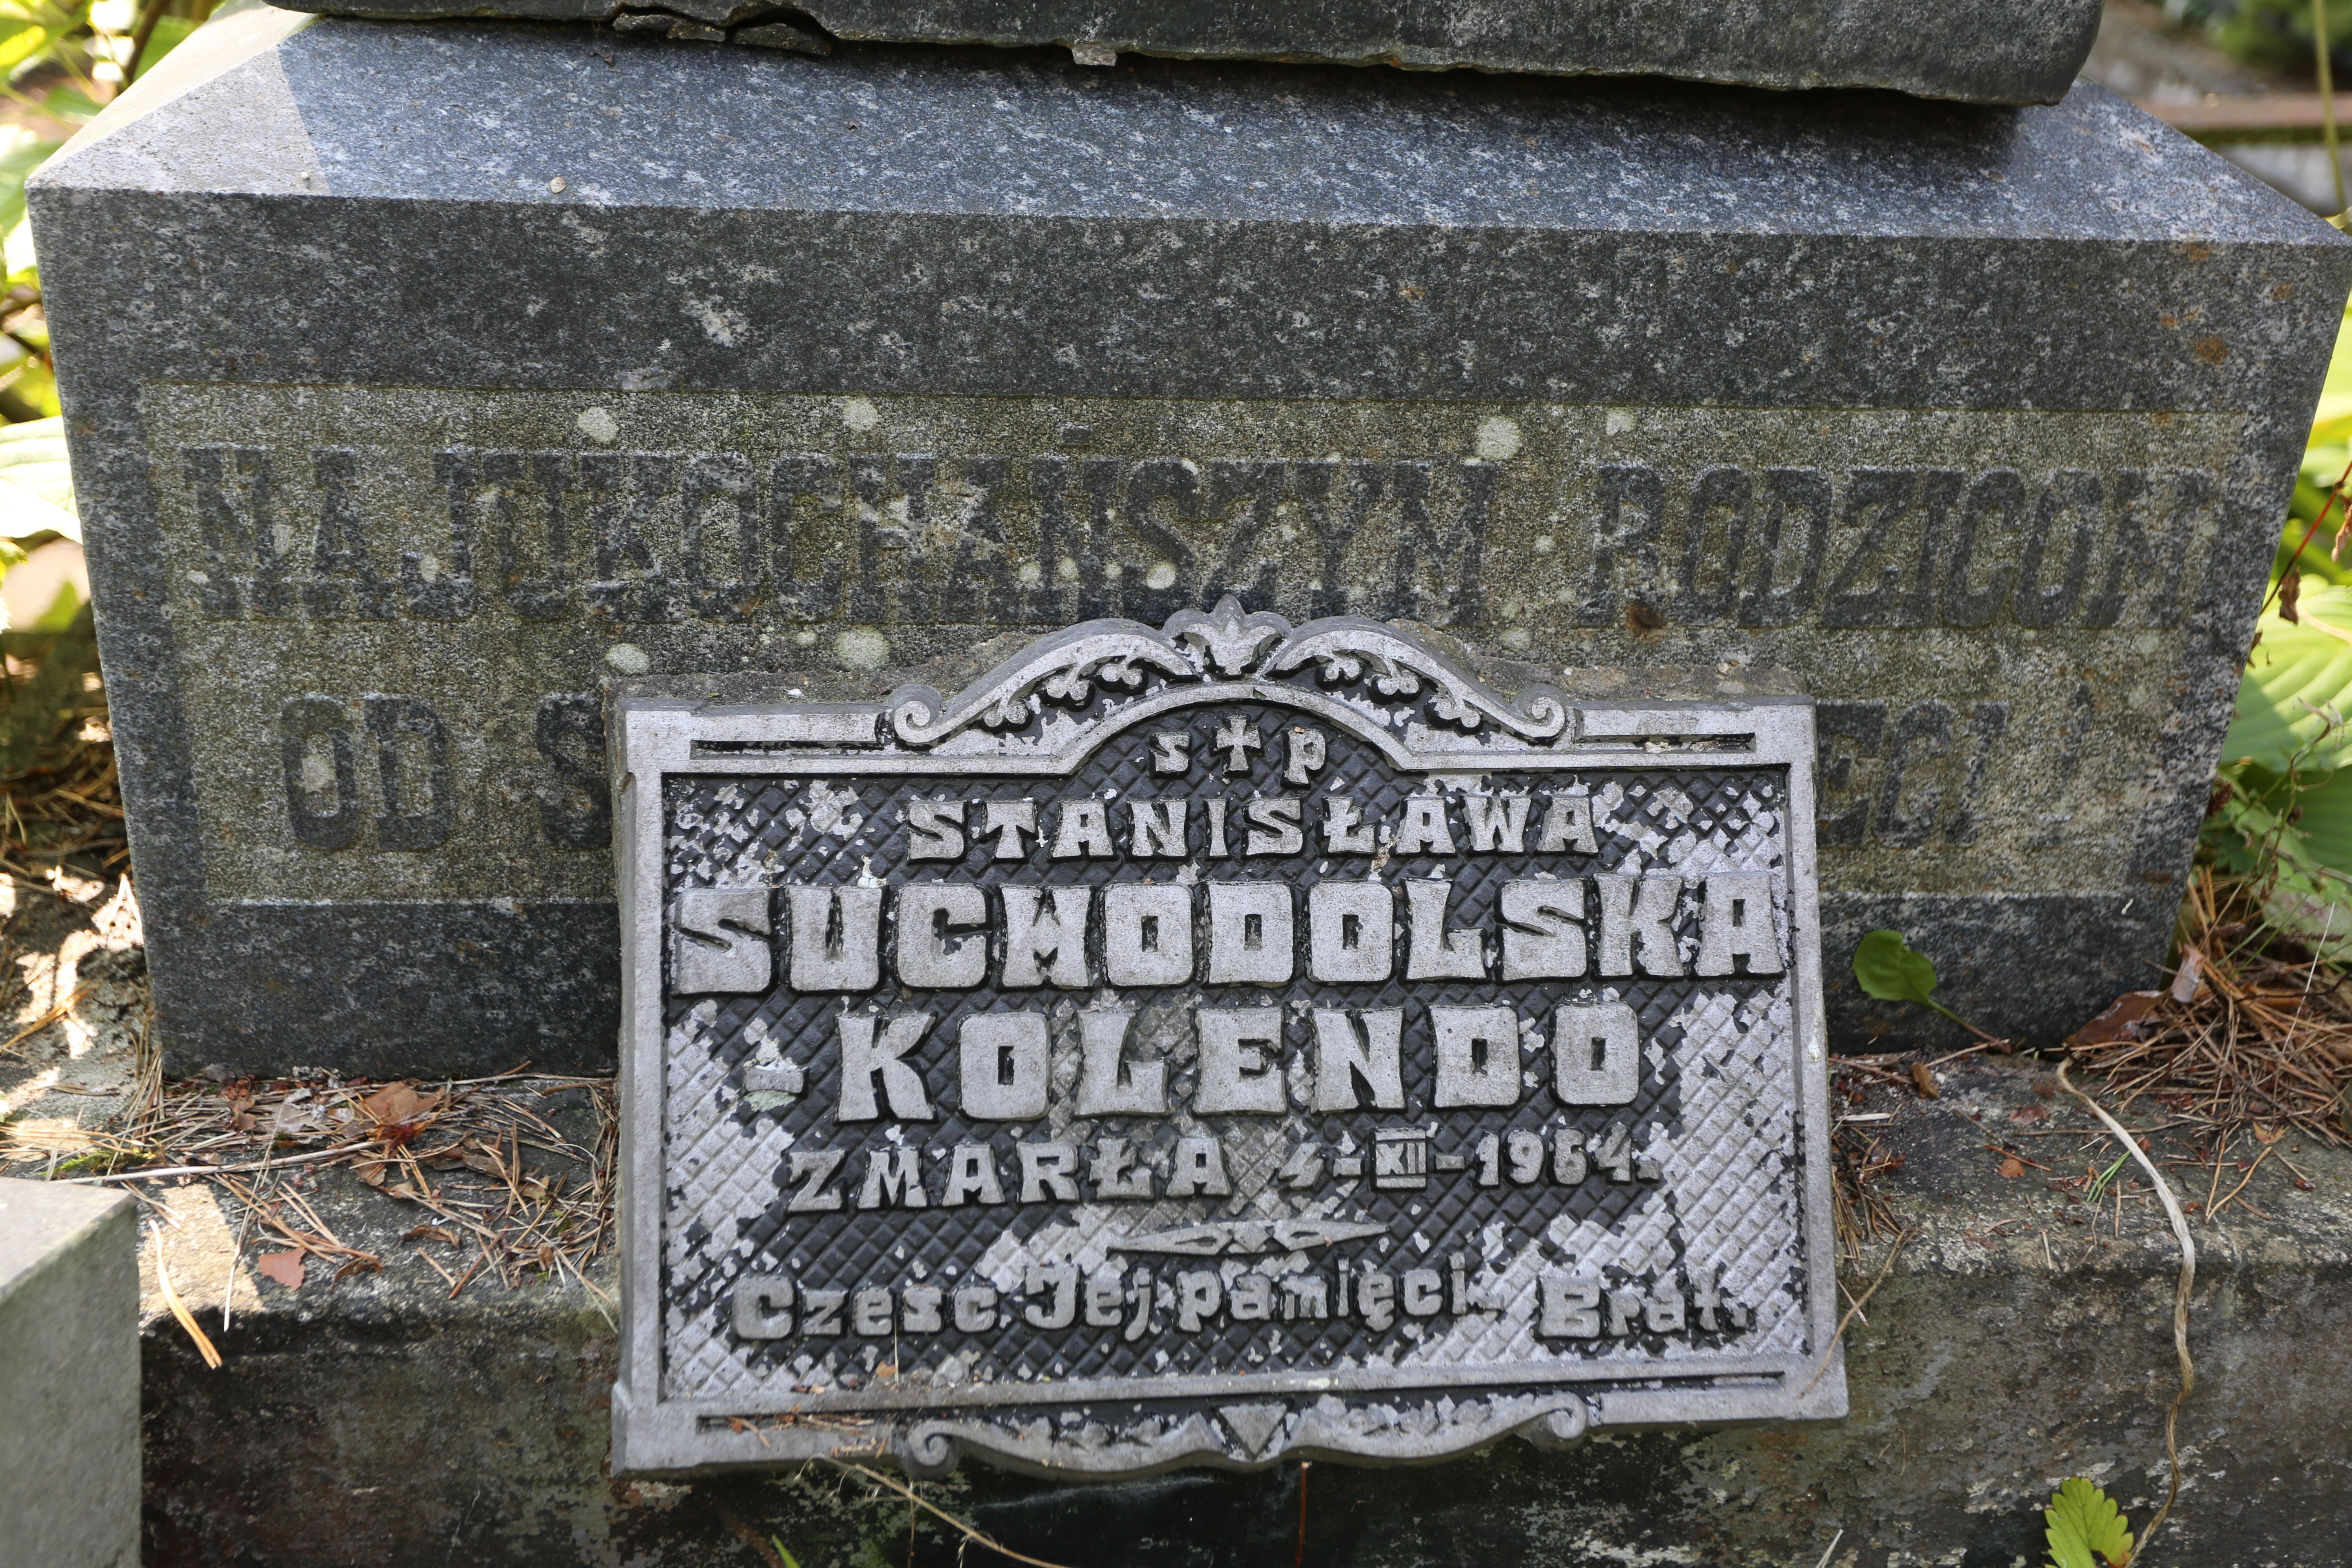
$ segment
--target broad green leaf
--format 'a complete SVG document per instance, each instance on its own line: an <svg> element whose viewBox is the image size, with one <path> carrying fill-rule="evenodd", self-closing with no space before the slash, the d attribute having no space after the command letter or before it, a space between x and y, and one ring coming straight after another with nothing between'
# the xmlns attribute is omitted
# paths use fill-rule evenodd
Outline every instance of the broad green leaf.
<svg viewBox="0 0 2352 1568"><path fill-rule="evenodd" d="M27 176L52 154L62 143L37 136L20 127L10 127L0 132L0 234L5 234L25 220L26 211L25 184Z"/></svg>
<svg viewBox="0 0 2352 1568"><path fill-rule="evenodd" d="M76 86L58 86L43 96L42 102L43 110L55 118L75 124L80 124L96 116L103 107Z"/></svg>
<svg viewBox="0 0 2352 1568"><path fill-rule="evenodd" d="M2221 805L2208 816L2201 836L2219 855L2237 855L2244 863L2225 863L2224 868L2243 872L2253 870L2261 843L2283 831L2289 831L2273 804L2284 795L2284 778L2243 765L2226 769L2222 780L2230 788Z"/></svg>
<svg viewBox="0 0 2352 1568"><path fill-rule="evenodd" d="M2329 552L2343 521L2343 506L2327 507L2328 493L2352 468L2352 309L2348 309L2340 322L2331 363L2288 510L2290 519L2273 565L2273 579L2285 569L2291 557L2297 570L2328 583L2352 583L2352 567L2337 563ZM2305 548L2305 534L2325 508L2327 512L2318 536Z"/></svg>
<svg viewBox="0 0 2352 1568"><path fill-rule="evenodd" d="M29 221L21 220L6 232L5 240L0 240L0 265L5 265L6 274L5 282L9 288L23 282L35 282L37 278L37 260Z"/></svg>
<svg viewBox="0 0 2352 1568"><path fill-rule="evenodd" d="M202 24L192 18L167 16L157 20L152 31L146 47L140 56L136 76L142 77L187 37Z"/></svg>
<svg viewBox="0 0 2352 1568"><path fill-rule="evenodd" d="M2299 812L2295 823L2314 862L2352 877L2352 768L2338 771L2299 793L2294 803Z"/></svg>
<svg viewBox="0 0 2352 1568"><path fill-rule="evenodd" d="M78 541L81 537L61 419L48 419L0 426L0 538L21 541L47 531Z"/></svg>
<svg viewBox="0 0 2352 1568"><path fill-rule="evenodd" d="M2263 921L2274 931L2293 939L2326 963L2341 964L2352 956L2352 904L2292 884L2284 877L2262 900Z"/></svg>
<svg viewBox="0 0 2352 1568"><path fill-rule="evenodd" d="M37 634L53 634L68 630L80 612L83 601L72 582L62 582L47 608L21 624L12 621L5 629Z"/></svg>
<svg viewBox="0 0 2352 1568"><path fill-rule="evenodd" d="M2315 446L2352 436L2352 308L2347 308L2336 337L2333 354L2315 411L2312 441Z"/></svg>
<svg viewBox="0 0 2352 1568"><path fill-rule="evenodd" d="M2326 494L2344 470L2342 461L2316 481L2307 472L2298 480L2291 501L2288 519L2277 542L2270 574L2274 582L2291 566L2305 577L2306 586L2352 584L2352 564L2339 563L2333 555L2334 542L2346 517L2342 506L2326 509Z"/></svg>
<svg viewBox="0 0 2352 1568"><path fill-rule="evenodd" d="M2314 449L2325 448L2352 437L2352 411L2327 416L2324 415L2315 422L2310 440ZM2340 463L2337 471L2342 471Z"/></svg>
<svg viewBox="0 0 2352 1568"><path fill-rule="evenodd" d="M2063 1481L2045 1512L2048 1542L2056 1568L2119 1568L2129 1560L2133 1538L2115 1503L2093 1483L2077 1478Z"/></svg>
<svg viewBox="0 0 2352 1568"><path fill-rule="evenodd" d="M36 361L26 365L20 373L5 381L5 389L17 399L35 411L35 422L55 417L62 413L53 374L46 364Z"/></svg>
<svg viewBox="0 0 2352 1568"><path fill-rule="evenodd" d="M2223 744L2223 764L2247 763L2279 775L2293 768L2306 776L2336 768L2352 745L2340 720L2352 715L2352 587L2326 585L2307 589L2300 598L2300 623L2286 622L2273 609L2260 619L2260 638L2242 678L2236 710Z"/></svg>
<svg viewBox="0 0 2352 1568"><path fill-rule="evenodd" d="M1932 962L1922 954L1908 949L1901 933L1891 930L1878 930L1867 934L1855 948L1852 963L1853 973L1865 993L1876 999L1928 1004L1937 980Z"/></svg>
<svg viewBox="0 0 2352 1568"><path fill-rule="evenodd" d="M12 81L34 68L47 58L58 36L56 32L34 24L16 22L0 22L0 77Z"/></svg>

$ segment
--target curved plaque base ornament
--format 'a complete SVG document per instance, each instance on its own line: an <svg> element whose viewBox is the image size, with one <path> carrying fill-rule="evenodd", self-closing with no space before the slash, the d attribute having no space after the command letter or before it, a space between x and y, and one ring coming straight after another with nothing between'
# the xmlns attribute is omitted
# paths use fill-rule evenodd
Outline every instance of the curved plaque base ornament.
<svg viewBox="0 0 2352 1568"><path fill-rule="evenodd" d="M1494 1399L1423 1399L1379 1404L1351 1403L1327 1396L1306 1404L1260 1403L1219 1405L1169 1420L1147 1418L1121 1427L1086 1423L1071 1435L1045 1415L1025 1422L961 1418L925 1421L901 1428L894 1456L910 1474L935 1476L950 1473L965 1456L1038 1475L1122 1477L1192 1466L1250 1469L1305 1461L1423 1462L1454 1458L1515 1436L1544 1448L1573 1446L1590 1432L1590 1409L1581 1395L1549 1394Z"/></svg>
<svg viewBox="0 0 2352 1568"><path fill-rule="evenodd" d="M1608 701L1471 668L1409 627L1344 616L1297 625L1228 598L1159 626L1097 620L1041 637L954 694L902 683L882 702L702 702L625 686L614 694L616 839L624 921L624 1358L614 1399L616 1472L651 1475L855 1454L938 1475L969 1457L1045 1475L1115 1477L1183 1467L1438 1460L1511 1436L1558 1447L1602 1427L1836 1416L1845 1408L1829 1254L1828 1126L1812 866L1810 701Z"/></svg>

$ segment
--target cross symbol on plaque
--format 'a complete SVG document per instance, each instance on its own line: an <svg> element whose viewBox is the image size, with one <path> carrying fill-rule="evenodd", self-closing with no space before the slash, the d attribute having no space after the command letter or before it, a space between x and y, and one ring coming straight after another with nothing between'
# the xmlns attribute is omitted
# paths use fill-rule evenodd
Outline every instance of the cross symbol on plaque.
<svg viewBox="0 0 2352 1568"><path fill-rule="evenodd" d="M1213 744L1227 753L1223 772L1228 774L1247 773L1249 767L1248 752L1262 750L1264 742L1255 724L1237 713L1224 721L1217 730Z"/></svg>

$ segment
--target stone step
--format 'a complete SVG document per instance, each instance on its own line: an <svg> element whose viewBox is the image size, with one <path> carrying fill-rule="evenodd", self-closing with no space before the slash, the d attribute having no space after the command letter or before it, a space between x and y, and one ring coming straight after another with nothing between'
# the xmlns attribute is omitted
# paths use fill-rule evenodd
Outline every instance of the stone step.
<svg viewBox="0 0 2352 1568"><path fill-rule="evenodd" d="M1859 1241L1843 1273L1853 1296L1885 1276L1846 1334L1852 1417L1798 1428L1648 1433L1549 1454L1512 1441L1452 1464L1391 1473L1321 1463L1306 1471L1306 1563L1814 1563L1843 1531L1832 1562L1857 1567L2042 1561L2041 1504L2063 1476L2095 1478L2143 1527L2165 1492L2164 1416L2177 1388L2170 1325L2179 1253L2145 1184L2093 1209L2060 1184L2112 1163L2117 1151L2034 1065L1973 1058L1948 1065L1937 1100L1879 1087L1845 1109L1848 1138L1899 1163L1863 1189L1912 1233L1889 1268L1890 1232ZM383 1270L330 1281L317 1264L293 1293L228 1262L237 1221L204 1185L161 1186L173 1279L227 1360L210 1372L156 1297L150 1249L144 1352L148 1563L760 1564L823 1564L908 1560L909 1504L833 1469L614 1485L607 1477L613 1277L503 1289L487 1267L452 1298L468 1259L436 1242L402 1239L430 1215L334 1170L306 1179L305 1194L345 1244L382 1255ZM2179 1419L2185 1489L2154 1560L2188 1568L2346 1562L2340 1521L2352 1515L2352 1373L2341 1351L2352 1328L2352 1155L2293 1131L2249 1173L2259 1142L2241 1135L2210 1194L2211 1164L2170 1168L2183 1198L2200 1208L2249 1178L2211 1225L2192 1215L2200 1261L2189 1321L2199 1384ZM1057 1485L969 1467L922 1495L1028 1556L1064 1565L1269 1563L1297 1554L1300 1468L1242 1475L1197 1470L1119 1485ZM959 1562L955 1533L923 1512L913 1517L913 1562ZM2170 1125L2152 1135L2158 1159L2189 1161L2196 1130ZM219 1332L222 1284L235 1278L230 1326ZM2137 1130L2167 1121L2147 1106L2125 1120ZM2011 1178L1999 1142L2023 1152Z"/></svg>
<svg viewBox="0 0 2352 1568"><path fill-rule="evenodd" d="M134 1568L139 1559L140 1443L133 1306L134 1205L121 1194L0 1178L0 1564L39 1564L46 1568Z"/></svg>

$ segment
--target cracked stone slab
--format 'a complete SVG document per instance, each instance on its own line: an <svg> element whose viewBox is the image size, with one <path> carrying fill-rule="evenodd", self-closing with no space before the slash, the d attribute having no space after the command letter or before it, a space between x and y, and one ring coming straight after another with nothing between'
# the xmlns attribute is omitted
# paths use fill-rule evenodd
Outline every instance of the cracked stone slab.
<svg viewBox="0 0 2352 1568"><path fill-rule="evenodd" d="M1934 98L1990 103L2053 102L2064 95L2097 34L2098 0L1968 0L1931 6L1916 0L1845 0L1793 9L1757 0L1683 0L1567 5L1556 0L1285 0L1238 5L1203 0L803 0L787 13L837 38L870 42L1068 47L1082 63L1109 66L1122 54L1557 74L1650 75L1775 89L1882 88ZM308 0L290 8L370 18L486 16L600 20L624 14L614 0ZM704 8L684 2L670 8L702 16Z"/></svg>

